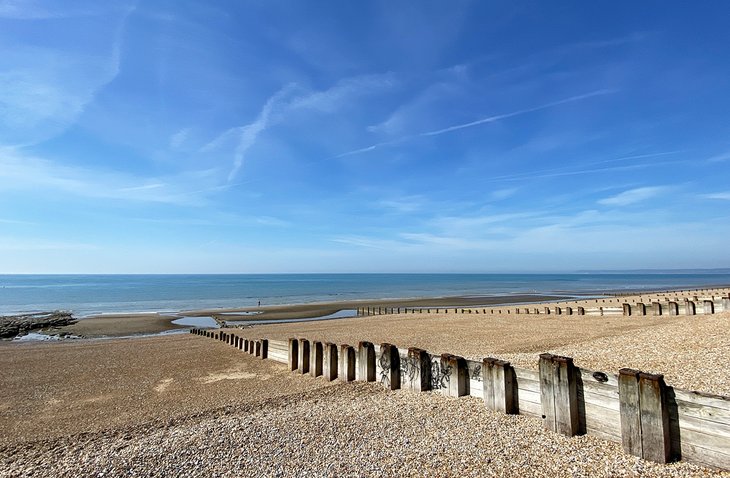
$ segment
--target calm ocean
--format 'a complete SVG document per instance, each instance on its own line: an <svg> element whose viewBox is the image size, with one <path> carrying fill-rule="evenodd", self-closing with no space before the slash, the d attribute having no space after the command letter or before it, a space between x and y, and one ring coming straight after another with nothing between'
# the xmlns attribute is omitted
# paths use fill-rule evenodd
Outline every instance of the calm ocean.
<svg viewBox="0 0 730 478"><path fill-rule="evenodd" d="M360 299L459 296L489 296L522 293L599 293L610 291L649 289L655 290L730 284L730 274L722 273L687 274L587 274L281 274L269 275L253 274L231 275L0 275L0 314L60 309L71 310L79 316L97 313L157 311L173 311L221 307L226 308L254 306L260 301L262 305Z"/></svg>

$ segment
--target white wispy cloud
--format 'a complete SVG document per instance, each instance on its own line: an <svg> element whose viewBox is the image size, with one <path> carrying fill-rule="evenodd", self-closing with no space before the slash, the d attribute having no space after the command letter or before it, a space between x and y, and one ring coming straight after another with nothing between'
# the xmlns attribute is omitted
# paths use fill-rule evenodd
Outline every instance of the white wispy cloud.
<svg viewBox="0 0 730 478"><path fill-rule="evenodd" d="M395 76L391 73L383 73L385 74L366 75L343 79L339 81L329 89L318 91L305 92L304 94L293 99L289 105L290 109L308 109L322 112L331 113L340 108L356 96L379 90L386 89L393 87L397 82Z"/></svg>
<svg viewBox="0 0 730 478"><path fill-rule="evenodd" d="M28 221L17 220L11 219L6 219L0 218L0 224L22 225L36 225L36 223Z"/></svg>
<svg viewBox="0 0 730 478"><path fill-rule="evenodd" d="M136 8L132 6L119 13L120 17L116 29L110 32L108 55L92 55L81 49L74 50L40 45L36 42L17 40L6 48L0 58L0 145L28 145L53 137L72 125L101 90L118 76L120 69L125 28L129 17ZM6 12L34 8L26 2L12 2L4 4Z"/></svg>
<svg viewBox="0 0 730 478"><path fill-rule="evenodd" d="M179 130L170 137L169 144L172 149L180 149L185 143L191 131L191 128L184 128Z"/></svg>
<svg viewBox="0 0 730 478"><path fill-rule="evenodd" d="M730 151L715 155L707 159L708 162L723 162L729 160L730 160Z"/></svg>
<svg viewBox="0 0 730 478"><path fill-rule="evenodd" d="M418 195L413 195L409 196L405 196L396 198L392 198L380 200L377 204L382 208L389 210L393 210L400 213L411 213L419 210L422 208L425 201L425 197Z"/></svg>
<svg viewBox="0 0 730 478"><path fill-rule="evenodd" d="M258 137L269 125L273 111L280 101L287 96L292 89L292 85L288 85L280 90L267 100L255 121L237 129L239 135L239 141L234 152L234 161L233 166L228 176L228 182L233 180L243 165L246 152L254 145Z"/></svg>
<svg viewBox="0 0 730 478"><path fill-rule="evenodd" d="M701 195L700 197L708 199L723 200L730 200L730 191L726 191L724 192L720 192L705 194Z"/></svg>
<svg viewBox="0 0 730 478"><path fill-rule="evenodd" d="M339 236L331 238L332 242L338 243L346 245L367 248L387 250L391 250L402 247L402 244L397 241L386 239L373 237L354 235L348 235L346 236Z"/></svg>
<svg viewBox="0 0 730 478"><path fill-rule="evenodd" d="M585 100L594 97L615 93L616 90L608 89L601 89L587 93L566 98L530 108L522 109L507 113L491 116L470 122L466 123L462 123L434 130L406 136L390 141L376 143L372 145L343 153L336 156L339 158L350 156L374 150L383 147L415 139L421 137L427 137L440 135L452 132L485 124L497 122L502 120L527 114L555 107L564 104Z"/></svg>
<svg viewBox="0 0 730 478"><path fill-rule="evenodd" d="M0 0L0 18L19 20L36 20L62 18L81 16L97 15L110 7L104 5L100 5L99 2L86 1L64 2L63 4L54 2L46 2L35 0Z"/></svg>
<svg viewBox="0 0 730 478"><path fill-rule="evenodd" d="M387 73L380 75L367 75L343 79L339 81L329 89L318 91L307 90L299 85L293 83L285 86L268 98L254 121L246 125L228 129L204 146L200 151L207 152L221 148L232 138L238 138L233 155L233 165L228 177L229 182L233 180L241 170L247 153L254 145L260 135L270 127L278 122L285 121L287 115L295 111L307 110L322 113L332 113L349 103L354 97L385 88L390 88L395 82L393 74Z"/></svg>
<svg viewBox="0 0 730 478"><path fill-rule="evenodd" d="M659 195L668 189L663 186L653 186L651 187L643 187L631 189L610 197L599 200L598 203L603 205L618 206L624 206L638 203Z"/></svg>
<svg viewBox="0 0 730 478"><path fill-rule="evenodd" d="M420 136L434 136L480 125L490 123L517 116L546 109L565 104L583 100L594 97L615 93L615 90L607 89L603 89L555 101L531 108L523 109L508 113L488 117L474 121L451 126L437 130L421 133Z"/></svg>
<svg viewBox="0 0 730 478"><path fill-rule="evenodd" d="M584 162L578 165L559 166L559 167L539 169L532 169L526 172L495 176L483 179L482 182L489 182L512 181L532 179L562 177L596 173L601 172L639 169L663 165L684 163L695 161L692 159L681 159L657 162L637 163L633 160L675 155L683 151L666 151L660 152L632 155L602 160ZM629 163L623 165L620 163Z"/></svg>
<svg viewBox="0 0 730 478"><path fill-rule="evenodd" d="M513 196L518 190L518 188L504 188L495 190L490 193L490 198L494 200L503 200Z"/></svg>
<svg viewBox="0 0 730 478"><path fill-rule="evenodd" d="M58 241L38 240L30 239L26 237L21 238L13 237L0 237L0 251L5 252L36 251L86 251L100 248L96 245L87 243Z"/></svg>
<svg viewBox="0 0 730 478"><path fill-rule="evenodd" d="M152 202L185 205L202 205L211 194L228 187L218 185L218 170L197 170L174 175L151 178L137 176L100 168L94 169L61 165L53 161L28 154L15 148L0 148L0 189L7 191L32 191L37 195L45 191L60 192L70 196L93 198L101 198L140 202Z"/></svg>

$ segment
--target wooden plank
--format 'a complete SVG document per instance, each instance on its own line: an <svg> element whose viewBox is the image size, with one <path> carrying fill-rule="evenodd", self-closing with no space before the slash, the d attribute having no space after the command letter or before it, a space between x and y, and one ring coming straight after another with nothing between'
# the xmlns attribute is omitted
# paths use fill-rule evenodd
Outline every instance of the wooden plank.
<svg viewBox="0 0 730 478"><path fill-rule="evenodd" d="M542 418L542 409L540 404L528 401L522 401L520 398L519 405L519 414L529 416L540 418Z"/></svg>
<svg viewBox="0 0 730 478"><path fill-rule="evenodd" d="M483 398L483 381L479 380L470 379L468 383L469 383L469 388L468 386L469 391L468 395L479 398Z"/></svg>
<svg viewBox="0 0 730 478"><path fill-rule="evenodd" d="M583 392L583 401L587 404L591 404L602 407L615 412L618 413L620 412L620 403L618 395L614 398L613 397L609 398L602 395Z"/></svg>
<svg viewBox="0 0 730 478"><path fill-rule="evenodd" d="M483 389L483 399L486 405L489 409L508 414L512 414L517 412L516 395L516 382L513 369L509 363L504 361L492 358L485 358L482 365L483 381L482 385Z"/></svg>
<svg viewBox="0 0 730 478"><path fill-rule="evenodd" d="M383 343L380 347L378 362L378 368L380 376L380 381L383 386L390 390L396 390L401 388L400 365L400 356L397 347L391 344Z"/></svg>
<svg viewBox="0 0 730 478"><path fill-rule="evenodd" d="M686 429L701 432L706 434L713 435L720 437L724 437L730 448L730 426L705 419L686 415L680 412L678 415L678 421L680 429L680 432Z"/></svg>
<svg viewBox="0 0 730 478"><path fill-rule="evenodd" d="M287 364L288 362L288 355L286 355L279 353L269 353L268 359L277 362Z"/></svg>
<svg viewBox="0 0 730 478"><path fill-rule="evenodd" d="M358 368L357 380L361 381L374 382L376 378L375 351L374 345L370 342L362 341L358 345L357 370Z"/></svg>
<svg viewBox="0 0 730 478"><path fill-rule="evenodd" d="M401 356L402 375L401 379L405 384L406 388L418 392L430 390L432 385L431 374L431 356L424 350L416 348L409 348L405 357Z"/></svg>
<svg viewBox="0 0 730 478"><path fill-rule="evenodd" d="M539 370L535 370L519 368L514 368L516 378L517 378L518 382L522 380L531 380L539 383L540 377Z"/></svg>
<svg viewBox="0 0 730 478"><path fill-rule="evenodd" d="M730 410L730 397L701 393L702 392L689 391L673 388L676 400L680 400L725 410Z"/></svg>
<svg viewBox="0 0 730 478"><path fill-rule="evenodd" d="M520 407L523 402L528 402L536 404L541 406L541 395L539 392L535 392L523 390L518 389L518 394Z"/></svg>
<svg viewBox="0 0 730 478"><path fill-rule="evenodd" d="M542 414L544 427L549 430L553 431L557 431L555 393L553 388L554 380L556 373L556 366L553 362L551 354L541 354L539 363L540 385L540 402L542 406Z"/></svg>
<svg viewBox="0 0 730 478"><path fill-rule="evenodd" d="M340 380L348 382L356 379L356 354L354 348L346 344L341 344L339 354L339 366L338 377Z"/></svg>
<svg viewBox="0 0 730 478"><path fill-rule="evenodd" d="M705 406L680 400L676 400L679 415L681 416L693 417L715 423L726 427L730 430L730 411L718 408Z"/></svg>
<svg viewBox="0 0 730 478"><path fill-rule="evenodd" d="M622 441L622 445L625 452L632 455L642 457L641 425L640 420L639 397L638 379L639 371L625 368L619 371L620 420Z"/></svg>
<svg viewBox="0 0 730 478"><path fill-rule="evenodd" d="M578 408L577 383L577 371L574 366L572 358L559 356L553 356L553 362L557 364L557 382L553 384L553 389L555 393L555 407L557 427L558 432L568 436L573 436L582 432Z"/></svg>
<svg viewBox="0 0 730 478"><path fill-rule="evenodd" d="M618 386L618 376L614 374L580 368L577 369L580 374L581 381L585 384L607 387L612 387L617 390Z"/></svg>
<svg viewBox="0 0 730 478"><path fill-rule="evenodd" d="M321 376L323 373L323 346L322 342L315 341L310 344L310 375L314 377Z"/></svg>
<svg viewBox="0 0 730 478"><path fill-rule="evenodd" d="M448 396L458 397L468 395L467 384L468 386L468 372L466 360L462 357L449 354L441 354L440 361L441 369L447 371L448 379L446 388Z"/></svg>
<svg viewBox="0 0 730 478"><path fill-rule="evenodd" d="M619 396L618 387L601 387L594 384L584 384L578 384L579 393L581 390L584 395L599 396L607 400L611 400L615 401L618 408Z"/></svg>
<svg viewBox="0 0 730 478"><path fill-rule="evenodd" d="M642 372L639 376L639 403L641 427L642 451L643 458L660 463L666 463L671 461L671 450L668 408L666 401L666 387L662 375L647 374Z"/></svg>
<svg viewBox="0 0 730 478"><path fill-rule="evenodd" d="M517 382L518 384L518 389L523 390L540 393L540 382L531 380L519 380L519 378Z"/></svg>
<svg viewBox="0 0 730 478"><path fill-rule="evenodd" d="M298 369L299 373L304 374L309 372L310 346L309 341L305 339L298 339Z"/></svg>
<svg viewBox="0 0 730 478"><path fill-rule="evenodd" d="M726 451L726 448L721 448L716 445L718 443L713 438L699 432L688 430L682 433L682 459L686 461L705 465L715 467L726 470L730 469L730 452ZM727 439L724 440L727 447Z"/></svg>
<svg viewBox="0 0 730 478"><path fill-rule="evenodd" d="M330 343L329 342L324 344L323 370L323 374L326 380L331 381L336 379L338 375L338 348L336 344Z"/></svg>
<svg viewBox="0 0 730 478"><path fill-rule="evenodd" d="M599 430L605 434L609 434L614 437L616 442L621 443L621 437L620 416L619 412L591 404L585 403L585 420L586 432L590 435L592 430Z"/></svg>

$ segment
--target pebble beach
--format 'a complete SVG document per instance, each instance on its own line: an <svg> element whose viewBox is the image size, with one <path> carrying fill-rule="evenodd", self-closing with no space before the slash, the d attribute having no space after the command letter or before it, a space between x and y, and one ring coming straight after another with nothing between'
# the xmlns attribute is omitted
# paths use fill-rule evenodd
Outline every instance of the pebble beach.
<svg viewBox="0 0 730 478"><path fill-rule="evenodd" d="M661 466L624 453L620 445L588 436L569 438L544 430L540 419L491 413L476 397L451 398L435 393L387 392L379 384L328 382L323 378L289 373L283 364L259 360L221 342L187 334L141 338L63 341L55 343L2 343L0 353L0 477L115 476L529 476L560 477L591 476L660 477L711 476L730 477L730 473L682 462ZM536 368L538 353L551 352L574 357L577 366L614 373L623 366L664 373L669 384L682 388L726 395L730 389L724 369L730 361L730 313L709 316L617 317L567 316L498 317L431 313L268 325L228 330L242 336L280 338L295 336L340 343L385 342L472 357L494 356L509 360L517 367Z"/></svg>

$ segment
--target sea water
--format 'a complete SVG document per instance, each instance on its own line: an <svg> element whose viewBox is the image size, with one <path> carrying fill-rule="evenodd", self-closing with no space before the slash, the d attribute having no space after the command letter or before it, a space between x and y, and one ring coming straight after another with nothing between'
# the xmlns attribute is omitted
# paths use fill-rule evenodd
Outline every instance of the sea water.
<svg viewBox="0 0 730 478"><path fill-rule="evenodd" d="M466 296L497 296L526 293L579 295L584 294L598 295L611 292L718 286L730 284L730 273L620 273L584 273L580 274L248 274L226 275L0 275L0 314L8 314L59 309L72 311L78 316L102 313L158 311L174 311L216 308L234 308L267 305L365 299Z"/></svg>

